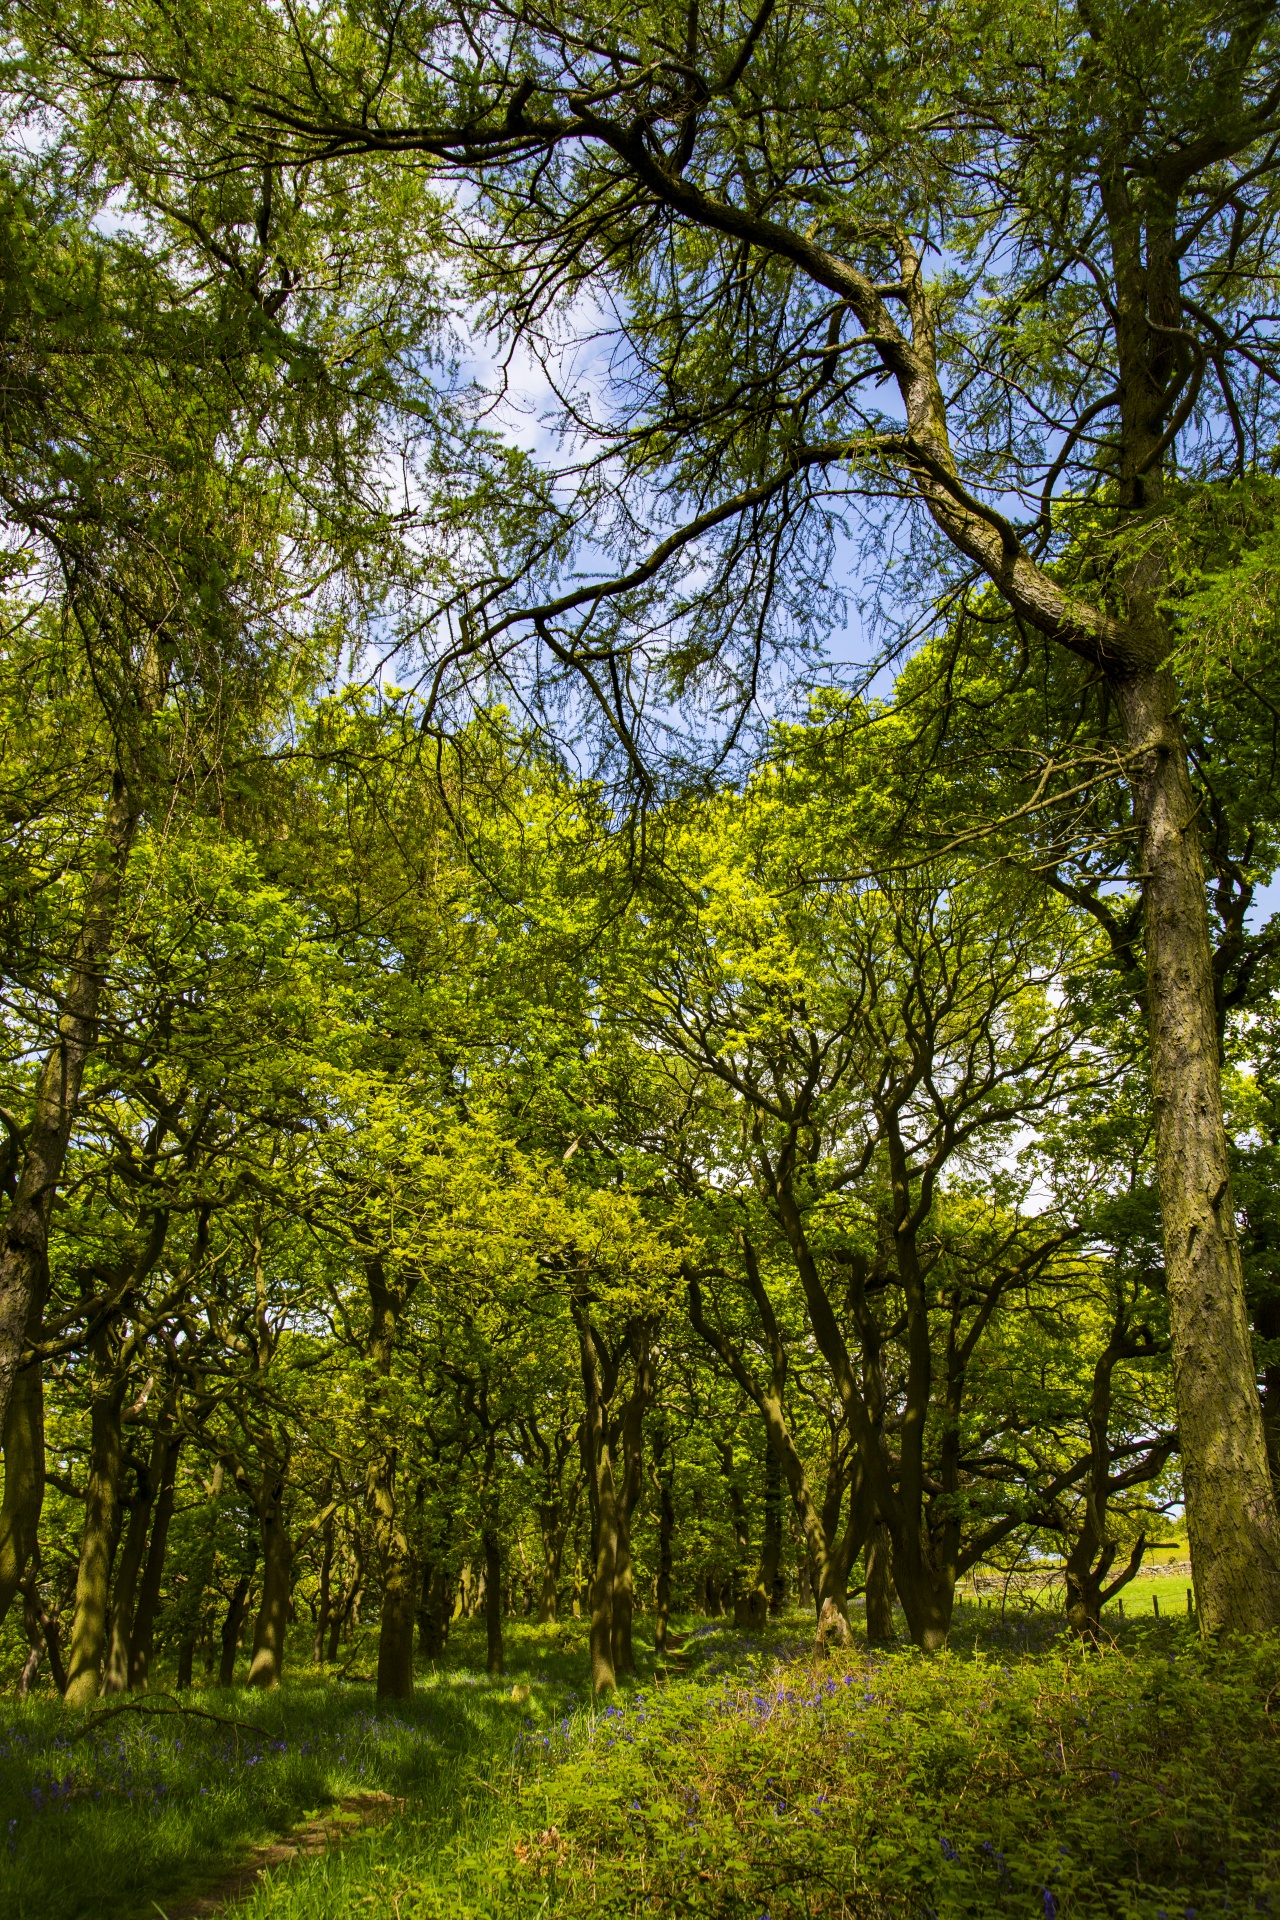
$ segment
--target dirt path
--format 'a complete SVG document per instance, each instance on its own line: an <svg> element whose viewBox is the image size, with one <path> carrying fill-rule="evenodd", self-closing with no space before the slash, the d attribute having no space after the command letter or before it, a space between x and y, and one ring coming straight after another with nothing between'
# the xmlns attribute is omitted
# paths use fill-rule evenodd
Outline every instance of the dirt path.
<svg viewBox="0 0 1280 1920"><path fill-rule="evenodd" d="M404 1802L381 1792L366 1792L347 1797L323 1814L307 1820L276 1840L261 1843L201 1894L167 1905L152 1901L146 1910L147 1920L210 1920L229 1911L245 1899L265 1874L302 1858L318 1855L366 1827L380 1825L403 1808Z"/></svg>

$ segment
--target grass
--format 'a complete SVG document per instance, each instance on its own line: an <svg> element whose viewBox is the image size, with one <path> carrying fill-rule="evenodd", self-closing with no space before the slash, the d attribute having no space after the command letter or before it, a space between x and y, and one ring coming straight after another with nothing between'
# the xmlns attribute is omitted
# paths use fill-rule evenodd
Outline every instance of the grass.
<svg viewBox="0 0 1280 1920"><path fill-rule="evenodd" d="M248 1842L346 1794L379 1789L405 1802L403 1813L332 1852L266 1878L237 1913L244 1920L456 1920L657 1914L757 1920L1018 1915L1034 1920L1203 1920L1214 1914L1280 1913L1280 1645L1271 1640L1204 1648L1183 1619L1131 1621L1107 1651L1087 1655L1044 1613L1010 1618L961 1607L950 1652L927 1660L909 1650L813 1659L810 1621L796 1614L757 1643L715 1623L694 1627L681 1657L688 1671L656 1685L651 1661L608 1709L585 1700L583 1630L511 1627L509 1675L494 1683L475 1670L482 1648L470 1628L402 1708L376 1711L369 1688L297 1678L273 1698L218 1692L191 1702L262 1724L267 1739L206 1722L119 1717L80 1741L55 1702L12 1705L0 1736L0 1838L0 1912L19 1920L156 1915Z"/></svg>
<svg viewBox="0 0 1280 1920"><path fill-rule="evenodd" d="M196 1718L123 1713L84 1733L85 1715L68 1715L52 1696L0 1703L0 1914L11 1920L124 1920L195 1893L248 1846L349 1795L381 1791L405 1802L412 1821L464 1822L475 1783L510 1769L516 1736L523 1723L570 1709L581 1668L549 1635L527 1635L523 1653L531 1700L520 1707L510 1698L511 1678L495 1683L457 1661L417 1689L413 1701L379 1708L370 1686L318 1680L302 1669L275 1695L216 1689L182 1696L184 1704L261 1727L261 1733ZM153 1694L147 1704L171 1704Z"/></svg>

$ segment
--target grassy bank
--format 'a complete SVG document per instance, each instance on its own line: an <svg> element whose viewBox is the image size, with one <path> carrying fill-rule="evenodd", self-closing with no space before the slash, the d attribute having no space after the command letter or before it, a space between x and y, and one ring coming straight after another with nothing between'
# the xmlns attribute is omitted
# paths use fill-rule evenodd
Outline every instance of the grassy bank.
<svg viewBox="0 0 1280 1920"><path fill-rule="evenodd" d="M674 1670L659 1684L650 1659L614 1705L597 1711L581 1695L583 1662L576 1631L514 1629L509 1676L491 1683L469 1666L480 1650L468 1635L403 1708L376 1712L367 1687L297 1682L272 1699L216 1693L193 1701L225 1717L256 1720L264 1736L197 1719L169 1722L122 1715L78 1741L51 1703L7 1713L0 1782L8 1841L0 1867L0 1911L25 1920L156 1913L246 1842L348 1792L382 1791L405 1803L400 1814L337 1851L270 1876L237 1912L248 1920L329 1920L358 1913L409 1920L625 1914L792 1917L910 1915L1167 1920L1280 1910L1280 1648L1274 1642L1205 1649L1184 1624L1134 1623L1110 1652L1086 1655L1040 1616L999 1622L964 1610L949 1654L929 1661L907 1651L813 1660L799 1616L755 1645L720 1627L694 1628Z"/></svg>

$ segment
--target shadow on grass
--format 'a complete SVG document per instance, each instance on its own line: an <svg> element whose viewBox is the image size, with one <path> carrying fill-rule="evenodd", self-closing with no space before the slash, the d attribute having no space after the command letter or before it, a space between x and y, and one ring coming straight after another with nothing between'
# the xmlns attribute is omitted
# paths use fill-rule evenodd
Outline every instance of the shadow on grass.
<svg viewBox="0 0 1280 1920"><path fill-rule="evenodd" d="M585 1662L568 1633L551 1629L517 1634L510 1674L494 1681L474 1669L477 1636L463 1632L446 1662L420 1673L413 1700L378 1706L372 1686L298 1670L275 1695L221 1689L193 1690L180 1703L257 1726L261 1733L182 1714L112 1714L95 1727L92 1715L68 1714L52 1696L0 1702L0 1913L8 1920L117 1920L190 1898L251 1846L347 1799L374 1791L407 1803L418 1817L447 1821L483 1781L502 1776L520 1731L573 1711ZM145 1705L164 1708L180 1704L153 1692ZM526 1700L511 1699L513 1679L529 1689Z"/></svg>
<svg viewBox="0 0 1280 1920"><path fill-rule="evenodd" d="M1205 1649L1187 1622L1135 1621L1102 1653L1083 1653L1049 1612L1015 1615L960 1605L948 1653L928 1660L906 1647L813 1657L811 1617L792 1613L751 1639L721 1621L686 1624L677 1659L657 1671L650 1648L609 1704L587 1698L585 1625L510 1626L506 1675L486 1677L480 1628L464 1624L443 1663L420 1672L412 1700L380 1708L367 1681L298 1670L275 1696L211 1690L185 1701L260 1727L261 1733L194 1718L118 1715L90 1728L50 1698L0 1707L0 1913L8 1920L152 1920L215 1884L255 1844L317 1820L338 1803L389 1797L395 1812L327 1851L275 1871L235 1907L238 1920L339 1920L356 1912L409 1920L664 1913L782 1919L864 1913L1155 1919L1159 1913L1280 1910L1280 1747L1264 1703L1280 1676L1280 1650L1273 1641ZM373 1635L348 1651L351 1674L368 1673Z"/></svg>

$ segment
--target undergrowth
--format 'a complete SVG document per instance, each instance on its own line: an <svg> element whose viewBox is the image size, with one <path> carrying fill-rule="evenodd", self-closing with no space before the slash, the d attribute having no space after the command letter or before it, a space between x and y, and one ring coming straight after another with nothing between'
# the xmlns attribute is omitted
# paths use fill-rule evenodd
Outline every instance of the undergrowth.
<svg viewBox="0 0 1280 1920"><path fill-rule="evenodd" d="M466 1634L442 1671L422 1677L412 1703L376 1711L368 1688L299 1681L272 1698L214 1693L194 1703L260 1723L266 1738L208 1723L119 1717L80 1739L52 1702L15 1710L0 1738L0 1823L11 1822L0 1865L0 1911L19 1920L154 1914L247 1840L349 1793L379 1789L404 1803L402 1812L333 1852L270 1875L236 1913L244 1920L333 1920L354 1914L418 1920L663 1914L758 1920L1016 1915L1035 1920L1200 1920L1221 1914L1280 1913L1280 1642L1202 1644L1183 1622L1135 1627L1112 1649L1087 1654L1043 1621L961 1620L951 1652L927 1660L910 1650L815 1659L799 1616L763 1645L718 1628L697 1628L661 1685L646 1658L636 1682L599 1710L580 1697L582 1652L572 1631L513 1629L507 1678L492 1683L466 1665L480 1650Z"/></svg>

